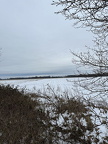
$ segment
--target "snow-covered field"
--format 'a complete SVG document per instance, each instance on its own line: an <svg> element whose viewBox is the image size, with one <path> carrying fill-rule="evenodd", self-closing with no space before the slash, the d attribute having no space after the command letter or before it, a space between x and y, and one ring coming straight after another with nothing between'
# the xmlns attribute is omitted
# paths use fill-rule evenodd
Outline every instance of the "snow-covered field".
<svg viewBox="0 0 108 144"><path fill-rule="evenodd" d="M50 86L55 89L57 89L59 87L62 92L66 90L68 90L72 88L72 83L68 81L70 80L71 81L72 79L61 78L58 78L54 79L32 79L16 80L2 80L1 79L0 84L9 85L7 84L15 86L16 88L16 85L19 89L21 88L25 88L29 91L31 92L35 92L40 89L41 90L47 88L49 86Z"/></svg>
<svg viewBox="0 0 108 144"><path fill-rule="evenodd" d="M40 90L42 93L45 90L47 93L47 89L50 87L52 90L53 88L52 93L54 89L57 92L59 92L59 94L65 91L70 92L72 93L73 87L72 88L72 83L71 81L75 80L72 78L68 79L64 78L57 78L55 79L31 79L15 80L0 80L0 84L8 85L8 84L18 88L19 89L25 88L27 92L31 92L34 93ZM101 123L103 120L107 123L108 119L108 111L105 113L100 111L99 109L95 108L94 107L94 112L98 115L100 115L100 123L98 118L99 117L95 118L93 116L91 117L94 123L94 120L96 124L99 124L98 128L100 143L102 139L102 138L106 136L108 136L108 128L107 124L103 124L105 123L101 124ZM93 133L94 136L96 134L94 130ZM60 124L61 123L64 121L60 120ZM93 112L92 115L94 115ZM106 100L107 102L107 99ZM108 143L108 140L107 141Z"/></svg>
<svg viewBox="0 0 108 144"><path fill-rule="evenodd" d="M71 81L75 81L79 79L77 78L51 78L49 79L30 79L14 80L0 80L0 84L8 85L8 84L12 86L17 87L19 89L24 89L22 88L26 89L27 92L36 93L40 90L42 92L49 92L49 87L50 89L51 87L50 92L52 88L57 94L62 94L64 92L68 92L69 95L68 96L70 97L72 93L73 96L75 91L75 96L79 96L83 97L82 96L92 101L104 101L108 103L108 99L107 95L103 97L99 97L98 95L98 100L96 96L95 98L95 94L91 94L89 97L88 90L83 89L80 87L76 87L78 86L73 87L73 82ZM74 91L73 89L74 87ZM80 90L80 94L79 92ZM98 87L97 88L98 90Z"/></svg>

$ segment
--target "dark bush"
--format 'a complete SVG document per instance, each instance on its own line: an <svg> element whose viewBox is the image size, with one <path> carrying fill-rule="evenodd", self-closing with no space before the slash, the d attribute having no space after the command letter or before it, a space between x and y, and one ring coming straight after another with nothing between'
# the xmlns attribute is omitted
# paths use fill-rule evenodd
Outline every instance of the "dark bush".
<svg viewBox="0 0 108 144"><path fill-rule="evenodd" d="M45 143L45 133L47 125L46 124L46 120L47 120L46 116L44 112L40 106L38 101L32 101L30 97L25 95L23 92L19 92L17 88L13 88L9 86L0 86L0 143L2 144L6 143L7 144L31 144L29 143L38 144Z"/></svg>
<svg viewBox="0 0 108 144"><path fill-rule="evenodd" d="M85 103L80 99L77 99L74 97L69 98L56 96L56 97L51 96L51 97L45 95L45 98L41 95L33 93L29 94L25 94L24 90L20 91L16 88L13 88L8 85L9 86L2 86L4 85L0 86L0 144L63 144L89 144L94 143L99 144L103 143L107 144L108 142L108 137L103 135L104 136L100 135L100 129L99 127L103 124L107 126L108 122L106 117L101 117L95 113L94 112L94 108L98 109L99 113L107 113L108 109L108 107L97 106L93 105L94 104L89 105ZM99 121L100 119L100 123L99 125ZM42 97L42 102L41 100Z"/></svg>

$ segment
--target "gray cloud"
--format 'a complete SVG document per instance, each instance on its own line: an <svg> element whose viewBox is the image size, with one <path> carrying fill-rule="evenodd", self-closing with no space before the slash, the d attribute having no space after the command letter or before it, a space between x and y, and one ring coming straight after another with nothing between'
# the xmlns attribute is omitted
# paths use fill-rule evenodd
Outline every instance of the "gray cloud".
<svg viewBox="0 0 108 144"><path fill-rule="evenodd" d="M83 51L85 49L84 45L92 45L92 35L84 29L76 29L72 27L72 21L66 21L63 16L54 14L57 9L55 6L51 6L51 1L40 0L42 1L31 0L33 1L27 0L0 0L0 47L2 48L2 52L0 66L0 74L7 73L27 73L31 72L36 73L40 72L41 73L55 72L56 73L63 72L63 69L67 73L74 69L74 67L71 62L71 55L69 50Z"/></svg>

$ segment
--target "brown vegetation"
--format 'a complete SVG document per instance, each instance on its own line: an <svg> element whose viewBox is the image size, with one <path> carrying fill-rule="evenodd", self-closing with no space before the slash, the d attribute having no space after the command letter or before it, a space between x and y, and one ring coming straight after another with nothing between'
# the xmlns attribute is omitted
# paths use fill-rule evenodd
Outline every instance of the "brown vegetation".
<svg viewBox="0 0 108 144"><path fill-rule="evenodd" d="M20 93L17 88L13 88L8 85L9 86L0 86L0 143L3 144L54 144L58 144L64 142L67 144L75 144L80 143L91 144L92 142L97 143L99 143L99 135L100 135L97 123L96 124L97 115L93 115L92 111L94 107L100 109L101 111L104 110L103 112L108 111L108 108L103 106L88 105L80 100L73 97L71 98L61 97L57 97L54 93L53 97L46 96L46 97L43 102L39 100L39 97L42 98L42 96L35 94L25 94L23 89ZM103 136L100 140L106 144L108 142L108 138ZM100 124L103 124L107 126L107 121L103 118L99 117L99 119L103 122ZM95 123L93 120L95 117Z"/></svg>

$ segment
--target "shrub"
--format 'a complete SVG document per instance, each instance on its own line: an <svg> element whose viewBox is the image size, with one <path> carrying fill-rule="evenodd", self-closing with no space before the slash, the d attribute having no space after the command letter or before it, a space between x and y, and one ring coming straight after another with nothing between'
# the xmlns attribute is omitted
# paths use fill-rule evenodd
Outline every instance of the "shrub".
<svg viewBox="0 0 108 144"><path fill-rule="evenodd" d="M82 101L82 99L78 99L74 97L69 98L68 95L64 96L57 96L54 92L51 96L32 93L28 94L24 92L24 90L20 91L16 88L9 87L9 85L5 86L1 85L0 88L0 143L3 144L90 144L94 143L99 144L103 143L106 144L108 143L108 136L101 133L100 129L104 127L107 130L108 118L108 107L103 105L96 105L92 103L87 104L87 103Z"/></svg>
<svg viewBox="0 0 108 144"><path fill-rule="evenodd" d="M47 127L46 122L47 119L46 116L40 105L38 101L33 101L29 96L24 94L23 92L19 92L17 88L13 88L8 85L9 86L0 86L0 143L3 144L3 143L10 144L28 144L32 143L35 144L45 143L45 132Z"/></svg>

